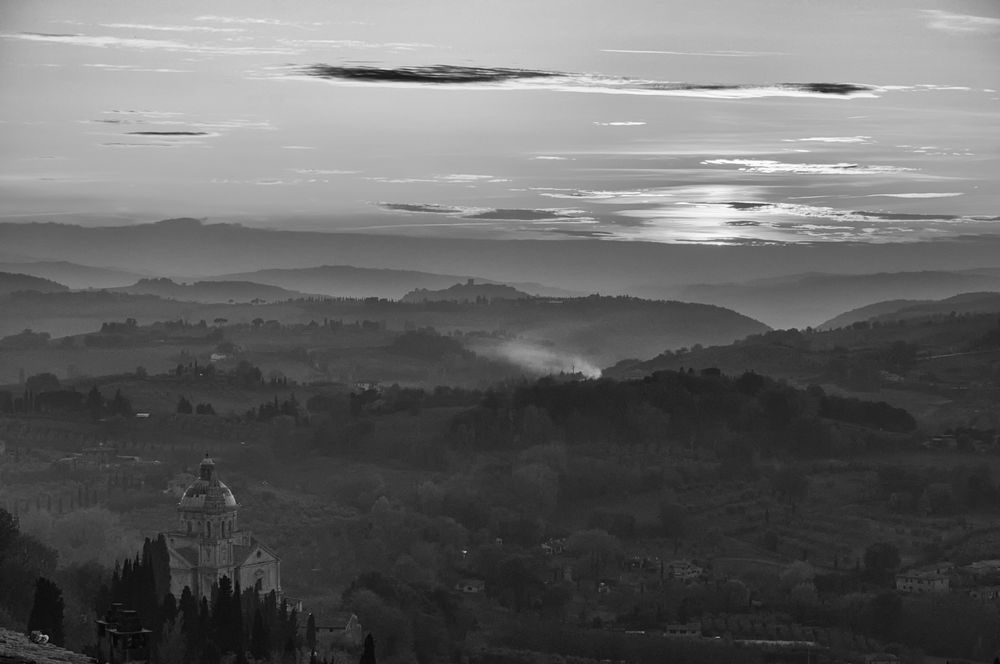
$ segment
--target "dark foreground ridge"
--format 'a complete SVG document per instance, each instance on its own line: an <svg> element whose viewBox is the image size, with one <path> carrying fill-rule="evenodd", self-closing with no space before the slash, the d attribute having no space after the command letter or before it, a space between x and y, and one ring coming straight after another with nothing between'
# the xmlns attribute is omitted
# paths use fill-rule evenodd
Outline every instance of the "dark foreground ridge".
<svg viewBox="0 0 1000 664"><path fill-rule="evenodd" d="M90 657L49 644L36 644L31 642L28 637L18 632L0 628L0 663L5 664L94 664L94 660Z"/></svg>

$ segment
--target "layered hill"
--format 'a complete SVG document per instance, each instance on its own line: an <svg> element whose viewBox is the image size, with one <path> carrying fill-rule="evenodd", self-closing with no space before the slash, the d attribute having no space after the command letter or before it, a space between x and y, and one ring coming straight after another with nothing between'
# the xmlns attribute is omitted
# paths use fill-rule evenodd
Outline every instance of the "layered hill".
<svg viewBox="0 0 1000 664"><path fill-rule="evenodd" d="M248 324L257 319L276 321L286 325L334 321L353 326L366 321L381 329L400 331L428 327L465 337L476 352L500 356L532 367L543 364L568 370L575 366L603 367L628 357L650 357L669 349L698 344L725 344L748 335L767 332L768 326L730 310L709 305L619 297L497 299L478 303L412 303L384 300L310 298L267 302L192 302L188 291L169 285L157 295L104 290L54 293L15 293L0 301L6 315L0 318L0 336L15 334L27 328L57 337L92 332L105 322L135 319L140 325L165 320L210 321L224 317L229 325ZM177 294L189 300L176 299Z"/></svg>
<svg viewBox="0 0 1000 664"><path fill-rule="evenodd" d="M244 281L200 281L189 284L178 283L166 278L143 279L129 286L107 289L108 291L138 295L154 295L161 298L192 302L211 303L230 302L278 301L309 296L306 294L274 286Z"/></svg>
<svg viewBox="0 0 1000 664"><path fill-rule="evenodd" d="M271 268L310 268L320 265L348 265L382 267L493 280L533 293L520 282L534 282L570 290L685 300L676 290L679 285L731 283L810 271L840 273L848 266L857 271L894 272L918 269L949 271L968 269L969 265L995 266L1000 252L1000 237L986 236L967 241L870 244L831 243L797 246L726 246L607 241L584 234L533 240L470 239L252 228L232 223L207 223L194 219L178 219L152 223L91 227L61 223L0 223L0 247L9 260L67 261L186 280L259 271L263 260ZM954 292L933 295L876 293L867 301L841 302L829 310L804 317L799 324L816 324L848 309L884 299L942 297ZM411 284L391 297L399 297L414 287L443 288L461 279L451 279L439 285ZM276 216L267 222L277 229L291 221ZM322 293L326 291L283 284L286 288ZM985 289L968 284L956 292Z"/></svg>
<svg viewBox="0 0 1000 664"><path fill-rule="evenodd" d="M626 360L604 370L604 375L615 378L638 378L657 371L712 367L730 374L752 371L780 378L801 386L813 385L869 398L873 396L909 410L922 419L942 423L975 421L987 428L1000 428L1000 416L993 407L1000 383L1000 294L970 294L929 304L922 304L834 329L781 330L748 337L735 343L664 353L647 360Z"/></svg>
<svg viewBox="0 0 1000 664"><path fill-rule="evenodd" d="M894 300L877 303L846 312L827 321L820 325L819 329L834 329L851 325L860 322L893 322L914 319L969 314L1000 312L1000 292L979 292L977 293L965 293L938 300Z"/></svg>
<svg viewBox="0 0 1000 664"><path fill-rule="evenodd" d="M97 288L111 288L133 284L144 275L135 272L83 265L67 261L37 261L33 262L8 262L0 263L0 271L21 273L55 281L74 289Z"/></svg>
<svg viewBox="0 0 1000 664"><path fill-rule="evenodd" d="M204 278L208 281L223 280L241 280L277 286L289 289L338 297L379 297L397 299L416 289L442 289L472 279L480 284L499 284L492 280L455 275L433 273L411 270L357 267L346 265L324 265L306 268L267 269ZM581 293L535 283L514 283L510 285L532 295L556 297L569 297L583 295Z"/></svg>
<svg viewBox="0 0 1000 664"><path fill-rule="evenodd" d="M708 303L731 308L763 321L777 328L802 328L818 325L842 312L888 300L933 300L974 291L1000 291L1000 274L987 268L978 270L957 271L884 272L868 274L843 274L809 273L740 282L690 285L674 290L675 296L681 300Z"/></svg>
<svg viewBox="0 0 1000 664"><path fill-rule="evenodd" d="M515 300L525 299L531 297L529 294L504 284L476 284L471 279L463 284L455 284L445 289L433 290L420 288L412 290L403 297L401 301L410 303L431 302L474 302L482 300L489 301L498 299Z"/></svg>
<svg viewBox="0 0 1000 664"><path fill-rule="evenodd" d="M0 272L0 295L4 295L20 291L35 291L43 293L63 292L70 290L66 285L47 279L20 273Z"/></svg>

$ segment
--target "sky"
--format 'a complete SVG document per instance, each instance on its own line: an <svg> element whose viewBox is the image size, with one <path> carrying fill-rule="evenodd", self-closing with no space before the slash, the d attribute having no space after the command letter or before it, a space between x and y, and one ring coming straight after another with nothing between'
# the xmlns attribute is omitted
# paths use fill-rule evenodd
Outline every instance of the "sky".
<svg viewBox="0 0 1000 664"><path fill-rule="evenodd" d="M362 0L295 2L10 1L0 4L0 220L119 224L186 216L263 227L449 237L609 240L726 245L914 242L997 233L1000 218L1000 4L992 0L837 0Z"/></svg>

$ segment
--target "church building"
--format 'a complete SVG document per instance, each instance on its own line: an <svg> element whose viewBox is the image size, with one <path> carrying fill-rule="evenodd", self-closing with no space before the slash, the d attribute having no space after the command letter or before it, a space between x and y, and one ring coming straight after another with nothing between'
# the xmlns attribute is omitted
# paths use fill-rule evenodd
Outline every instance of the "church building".
<svg viewBox="0 0 1000 664"><path fill-rule="evenodd" d="M250 532L241 529L238 520L239 505L231 489L217 478L214 461L207 454L200 464L199 477L184 491L177 508L179 521L177 530L165 533L170 556L171 593L179 598L185 586L189 587L196 598L210 597L212 585L226 575L235 583L238 579L241 589L254 588L261 593L276 592L281 597L280 560L275 552L257 540Z"/></svg>

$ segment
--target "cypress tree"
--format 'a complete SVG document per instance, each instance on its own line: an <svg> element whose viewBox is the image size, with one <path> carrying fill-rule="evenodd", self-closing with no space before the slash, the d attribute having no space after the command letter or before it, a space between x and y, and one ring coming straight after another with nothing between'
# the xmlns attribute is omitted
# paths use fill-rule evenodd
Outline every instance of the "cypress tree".
<svg viewBox="0 0 1000 664"><path fill-rule="evenodd" d="M260 660L268 659L270 655L270 639L259 607L254 614L250 648L251 653L254 658Z"/></svg>
<svg viewBox="0 0 1000 664"><path fill-rule="evenodd" d="M164 534L160 533L156 539L152 542L151 551L152 572L155 591L155 596L158 600L162 600L166 594L170 593L171 578L169 556L169 552Z"/></svg>
<svg viewBox="0 0 1000 664"><path fill-rule="evenodd" d="M246 636L244 628L244 624L242 606L242 593L239 580L235 579L234 588L231 600L230 613L230 629L233 636L233 644L238 657L246 652Z"/></svg>
<svg viewBox="0 0 1000 664"><path fill-rule="evenodd" d="M176 620L178 613L178 609L177 602L172 593L167 593L163 598L163 602L160 608L160 621L161 625L168 623L172 625Z"/></svg>
<svg viewBox="0 0 1000 664"><path fill-rule="evenodd" d="M59 646L64 645L64 630L63 626L64 606L61 589L53 582L43 577L39 577L36 581L34 601L28 620L27 626L28 632L36 630L48 635L51 642Z"/></svg>
<svg viewBox="0 0 1000 664"><path fill-rule="evenodd" d="M218 591L215 595L212 609L211 624L211 631L213 639L222 653L237 651L233 629L234 625L233 612L233 595L231 582L228 576L223 575L218 584Z"/></svg>
<svg viewBox="0 0 1000 664"><path fill-rule="evenodd" d="M364 648L359 664L376 664L374 646L374 642L372 634L369 632L364 641Z"/></svg>
<svg viewBox="0 0 1000 664"><path fill-rule="evenodd" d="M178 605L178 611L184 622L184 629L186 641L191 644L197 631L198 619L198 603L195 599L189 587L185 586L182 592Z"/></svg>
<svg viewBox="0 0 1000 664"><path fill-rule="evenodd" d="M203 596L199 606L198 627L193 652L204 654L207 646L210 642L209 638L211 626L211 618L207 598Z"/></svg>
<svg viewBox="0 0 1000 664"><path fill-rule="evenodd" d="M306 641L311 653L314 657L316 648L317 640L315 617L312 613L310 613L307 620L306 637Z"/></svg>

